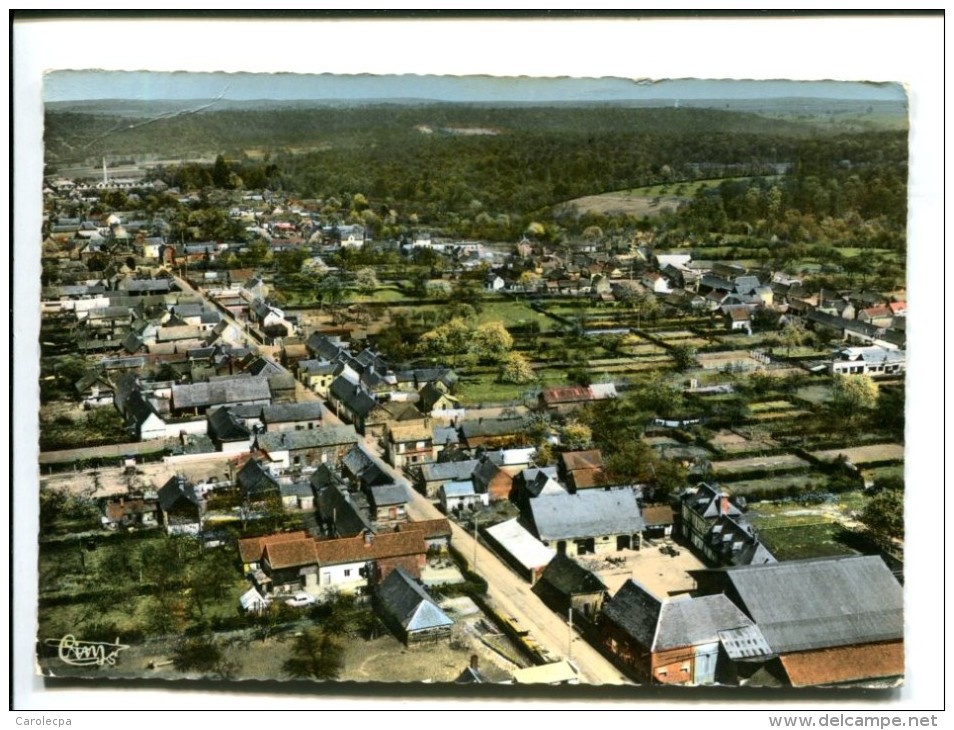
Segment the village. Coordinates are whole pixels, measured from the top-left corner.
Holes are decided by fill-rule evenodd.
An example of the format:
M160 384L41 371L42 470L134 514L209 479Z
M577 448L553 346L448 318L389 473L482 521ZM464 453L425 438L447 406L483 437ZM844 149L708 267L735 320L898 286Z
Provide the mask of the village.
M551 242L533 227L512 243L451 239L413 228L397 239L373 240L360 218L329 217L325 203L267 190L214 189L201 195L202 213L230 235L183 243L181 221L164 219L158 200L198 206L201 198L153 179L110 179L104 158L102 180L47 179L42 254L39 661L48 670L58 661L46 641L73 632L90 641L118 638L128 649L109 676L284 678L524 684L654 684L760 686L894 686L905 674L902 620L905 291L873 287L869 270L845 264L847 287L830 285L837 263L777 266L713 255L691 241L659 245L651 228L612 240L597 229L579 240Z

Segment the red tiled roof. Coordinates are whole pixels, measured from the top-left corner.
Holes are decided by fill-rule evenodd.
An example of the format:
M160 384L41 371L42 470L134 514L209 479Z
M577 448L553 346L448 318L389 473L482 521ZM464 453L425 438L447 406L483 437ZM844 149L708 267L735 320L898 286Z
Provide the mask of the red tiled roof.
M550 404L569 403L592 400L592 394L588 388L576 386L570 386L568 387L559 387L544 389L541 394L544 402Z
M449 521L445 518L410 522L402 529L407 530L416 530L422 532L425 539L432 539L438 537L451 536L451 527Z
M602 454L600 450L594 450L566 452L560 456L566 471L574 471L580 469L601 469L604 465Z
M644 522L647 526L662 525L669 525L673 523L674 515L672 507L665 505L647 505L642 510L642 514Z
M427 549L424 540L424 533L415 529L408 529L400 532L373 534L367 542L364 534L351 538L345 538L313 543L317 561L321 565L329 565L397 557L418 554L425 554Z
M576 489L596 487L606 487L607 483L604 470L600 468L594 469L578 469L571 472L568 478Z
M847 646L783 655L780 659L793 686L798 687L863 681L904 676L904 649L901 641L883 643Z
M261 559L266 546L279 543L304 539L308 537L307 531L296 531L295 532L281 533L265 536L241 539L238 542L240 556L243 563L248 563L257 562Z
M267 560L272 569L277 569L316 564L316 541L310 537L306 538L292 541L274 543L266 545L263 555L263 560Z

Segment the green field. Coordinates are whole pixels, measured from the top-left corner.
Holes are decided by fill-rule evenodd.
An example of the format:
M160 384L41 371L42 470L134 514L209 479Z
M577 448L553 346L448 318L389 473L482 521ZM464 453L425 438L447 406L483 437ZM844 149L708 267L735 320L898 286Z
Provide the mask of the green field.
M770 528L760 528L758 534L763 543L779 561L806 559L858 554L841 541L844 530L836 521L817 521L812 523Z

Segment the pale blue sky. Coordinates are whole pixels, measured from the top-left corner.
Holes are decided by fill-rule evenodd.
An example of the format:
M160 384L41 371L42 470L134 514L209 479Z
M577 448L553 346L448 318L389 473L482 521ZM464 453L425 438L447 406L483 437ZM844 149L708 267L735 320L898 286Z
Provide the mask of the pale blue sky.
M109 99L206 99L221 96L233 100L267 99L286 100L419 98L454 102L477 101L525 102L566 101L595 102L658 99L809 97L905 101L903 88L897 84L873 84L849 82L672 80L653 83L606 77L596 79L469 76L305 75L285 73L281 74L154 72L57 71L45 75L43 95L46 101Z

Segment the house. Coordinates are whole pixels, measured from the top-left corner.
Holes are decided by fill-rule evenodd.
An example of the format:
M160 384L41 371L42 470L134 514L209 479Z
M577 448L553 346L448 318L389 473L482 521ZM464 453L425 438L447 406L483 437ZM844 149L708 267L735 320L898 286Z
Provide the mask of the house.
M134 434L138 440L143 441L155 439L166 438L167 434L167 423L158 413L156 408L150 400L146 398L138 388L130 393L121 406L117 403L117 407L124 416L126 428Z
M201 517L202 505L193 485L184 476L178 475L169 479L158 491L159 520L169 535L197 535L201 528Z
M384 470L378 461L359 444L355 444L347 453L341 461L341 465L346 475L352 479L354 484L366 491L373 486L394 483L391 475Z
M858 555L782 562L769 565L736 567L691 572L702 595L723 594L737 605L758 627L773 652L777 654L789 682L796 687L897 681L904 675L903 620L903 590L890 570L879 556Z
M570 609L578 617L593 623L601 612L604 601L609 593L607 587L596 574L584 568L570 557L558 554L547 565L539 579L534 585L533 590L549 607L561 616L567 616Z
M557 467L551 466L549 467L528 467L517 474L513 481L513 486L511 500L523 511L529 507L529 500L542 496L567 493L567 489L558 481Z
M120 528L127 529L150 528L157 527L159 523L158 503L155 497L149 498L142 495L122 495L103 501L101 523L104 529L115 529Z
M288 483L282 482L279 484L282 506L286 509L310 510L314 509L314 493L309 481L296 480Z
M480 462L477 458L467 460L428 464L423 464L415 473L415 483L419 492L432 499L437 498L440 486L452 482L464 481L471 482L471 476L474 470Z
M434 461L436 457L433 440L433 434L429 418L421 422L392 423L386 427L385 448L385 457L392 466L402 469L408 466Z
M471 475L471 480L477 493L483 495L487 495L487 499L491 502L510 500L513 482L513 475L496 463L496 461L485 454L479 461Z
M674 524L674 514L672 506L663 504L661 505L644 505L642 508L642 514L645 525L645 533L648 538L663 538L671 536Z
M418 579L426 562L426 546L422 531L410 530L377 534L366 532L355 537L320 541L314 541L314 552L319 571L318 586L320 590L335 589L343 592L364 593L368 587L380 584L395 570L400 567L413 578Z
M254 447L265 455L271 462L279 465L283 468L313 467L323 463L338 463L358 441L358 437L351 425L323 425L310 430L284 431L276 431L261 433L255 436Z
M97 407L103 405L111 405L114 401L114 386L102 368L97 368L87 372L75 385L76 391L84 407Z
M746 305L732 306L725 314L727 329L733 332L743 330L752 335L752 329L751 312Z
M272 472L269 466L253 458L248 460L235 476L235 484L243 501L246 505L276 502L280 499L280 485L277 478Z
M230 409L222 407L212 411L208 416L208 424L207 433L220 451L227 453L235 453L248 452L251 446L252 438L251 432L244 422L233 414Z
M441 484L437 494L442 510L445 514L458 513L464 510L476 508L480 505L486 506L489 502L489 497L486 493L478 494L471 480L465 481L453 481Z
M726 596L721 594L661 600L636 581L630 578L604 606L600 629L600 642L617 664L629 672L638 683L699 685L725 682L739 674L728 667L733 660L726 645L744 633L746 640L745 654L731 650L736 659L765 664L773 658L772 649L760 632L757 625Z
M171 408L174 415L202 414L214 407L237 405L269 405L271 401L271 392L266 379L246 376L214 378L207 382L178 385L173 385L171 391Z
M371 510L372 519L381 527L390 527L407 521L406 505L409 500L405 488L399 484L388 484L371 486L368 490L369 503Z
M349 491L348 486L329 470L328 465L321 465L312 477L311 486L316 496L315 505L319 530L325 535L332 537L353 537L372 529L370 510L367 499L363 493Z
M417 406L421 412L433 416L437 416L446 411L455 411L459 409L459 401L447 392L444 386L433 382L429 382L424 385L419 392L419 400Z
M617 397L615 385L611 383L597 384L588 387L576 386L555 387L543 389L538 397L539 404L541 408L552 412L565 414L591 403L602 400Z
M906 369L906 353L901 350L892 350L879 346L873 345L865 347L850 347L840 350L835 358L829 365L829 372L834 375L866 374L872 375L904 373Z
M299 360L297 366L298 379L307 387L325 398L328 388L338 374L339 363L313 359Z
M596 553L600 554L627 549L639 549L644 525L634 492L627 488L604 490L587 490L573 494L556 494L529 500L529 508L523 515L524 524L548 547L554 547L557 553L572 556Z
M719 565L740 565L774 563L776 559L760 541L753 527L746 521L742 510L726 492L706 483L700 483L696 488L683 495L680 506L682 534L690 544L710 562Z
M452 534L450 522L445 518L438 518L429 520L409 521L404 525L395 526L395 531L406 530L414 530L422 533L428 551L439 551L444 552L450 547Z
M561 453L558 462L558 472L562 480L568 486L570 493L585 489L607 487L607 482L602 454L599 449L581 451L567 452Z
M268 544L286 541L296 541L308 538L308 533L304 531L295 531L287 533L279 533L261 537L242 538L238 540L239 555L243 568L243 573L247 574L257 570L261 567L261 559L265 548Z
M405 644L409 645L426 641L435 641L450 638L454 622L438 605L419 582L410 575L401 567L397 567L377 588L375 595L377 605L385 621Z
M529 441L526 432L530 425L527 419L521 418L480 418L476 420L465 420L461 422L459 428L464 448L473 449L482 446L497 448L503 445L516 445L525 444Z
M321 426L322 412L322 405L318 400L292 403L281 403L263 407L261 414L261 420L267 432L273 432L303 430L311 430Z
M532 584L538 580L545 568L557 553L553 548L547 546L521 524L517 517L488 527L482 530L488 542L500 556L524 578Z

